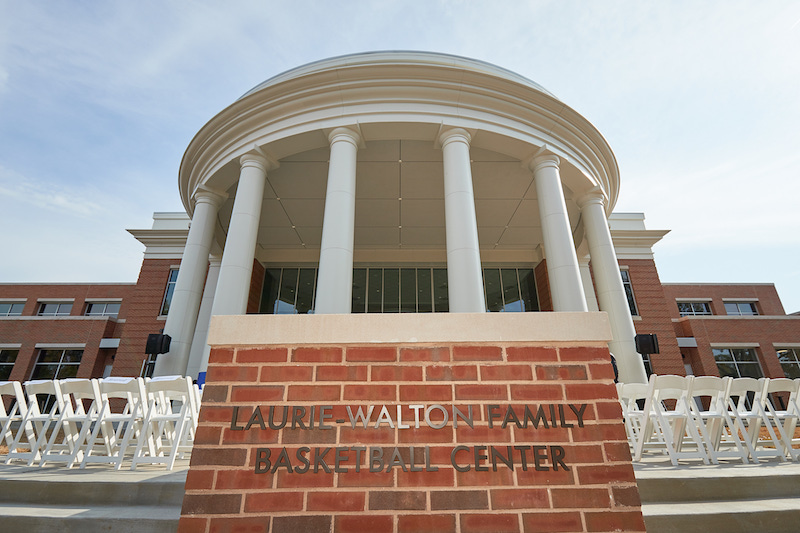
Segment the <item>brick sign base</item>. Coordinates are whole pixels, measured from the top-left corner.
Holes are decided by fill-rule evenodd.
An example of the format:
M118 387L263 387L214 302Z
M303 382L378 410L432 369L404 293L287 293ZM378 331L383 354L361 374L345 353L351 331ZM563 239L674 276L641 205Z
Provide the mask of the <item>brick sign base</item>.
M645 531L640 504L607 349L603 343L582 341L583 346L560 342L404 342L307 344L303 343L213 345L179 531L276 533L511 532Z

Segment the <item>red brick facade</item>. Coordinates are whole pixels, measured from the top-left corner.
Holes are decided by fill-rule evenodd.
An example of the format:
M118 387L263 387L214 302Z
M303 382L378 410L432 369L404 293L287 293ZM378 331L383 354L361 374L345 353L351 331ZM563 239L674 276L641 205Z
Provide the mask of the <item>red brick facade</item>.
M10 284L0 286L0 299L26 301L21 316L3 317L0 321L0 345L20 345L16 361L8 379L22 381L30 379L39 351L38 344L67 346L84 345L83 354L78 371L78 377L102 376L105 366L113 363L114 349L99 349L100 339L120 339L130 304L129 297L136 287L131 284ZM85 316L87 300L101 301L106 300L114 301L123 300L118 317ZM37 316L42 301L72 302L72 308L69 316Z
M215 347L212 352L179 532L235 530L255 532L434 532L644 531L641 509L606 347L557 347L493 343L477 345L443 344L432 345ZM509 417L509 406L522 422L526 405L535 416L539 407L549 423L523 428ZM375 404L368 428L350 424L350 412ZM415 428L414 404L418 413L432 411L431 424ZM472 427L460 418L454 428L454 408L466 414L472 406ZM374 425L382 406L395 423ZM279 428L284 405L295 424ZM310 429L311 407L315 409L316 428ZM401 429L396 407L410 428ZM448 424L435 406L440 404L448 414ZM320 427L321 412L331 415ZM300 456L311 460L307 472Z
M775 287L771 284L664 284L665 297L671 312L672 320L677 336L695 339L697 347L686 347L681 349L686 362L691 364L695 375L719 375L711 348L738 347L750 347L755 349L764 376L774 378L785 376L776 353L776 347L800 347L800 316L786 316ZM712 316L692 316L680 317L677 306L677 301L707 301L712 312ZM728 316L725 309L724 300L747 301L755 303L759 316Z
M26 300L22 317L0 317L0 345L21 345L10 379L29 380L38 352L35 344L85 344L79 376L100 377L107 365L113 364L112 374L122 376L140 375L145 356L146 335L159 332L165 325L165 317L159 315L170 270L181 263L176 259L144 259L137 284L0 284L0 300ZM711 348L728 344L738 347L745 345L756 349L764 376L781 378L784 374L776 355L776 348L800 347L800 316L786 316L774 285L767 284L661 284L654 261L622 259L619 264L629 272L639 315L633 318L637 333L654 333L658 335L660 353L650 356L654 372L661 374L685 374L685 364L690 364L695 375L718 374ZM86 299L101 300L105 299L123 299L118 318L85 317ZM39 300L74 300L70 317L38 317ZM682 299L707 301L713 313L711 317L680 317L676 302ZM552 311L545 261L536 265L535 274L541 311ZM258 311L263 283L263 267L255 261L247 309L248 314ZM726 315L724 304L725 300L754 301L760 315L756 317L731 317ZM103 339L120 339L119 349L101 349L98 343ZM678 348L678 337L691 338L698 344L696 348Z

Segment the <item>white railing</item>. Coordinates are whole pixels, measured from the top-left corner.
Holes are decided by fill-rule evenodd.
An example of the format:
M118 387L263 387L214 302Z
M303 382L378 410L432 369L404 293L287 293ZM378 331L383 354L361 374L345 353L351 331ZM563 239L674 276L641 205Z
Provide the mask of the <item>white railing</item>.
M800 380L785 379L723 378L708 376L688 377L669 375L652 375L648 384L618 384L617 388L632 456L635 462L654 454L666 455L675 466L682 459L702 460L706 464L718 464L721 458L739 459L743 463L758 463L767 457L783 461L798 461L800 457L800 439L795 438L800 412L798 401Z
M178 375L151 379L120 377L93 379L40 380L24 382L0 382L0 445L8 446L6 454L0 458L6 464L16 461L26 462L28 466L62 463L68 468L78 465L83 468L90 463L109 463L119 470L127 460L132 470L140 463L164 464L170 471L177 459L186 457L191 451L198 420L201 391L190 379Z

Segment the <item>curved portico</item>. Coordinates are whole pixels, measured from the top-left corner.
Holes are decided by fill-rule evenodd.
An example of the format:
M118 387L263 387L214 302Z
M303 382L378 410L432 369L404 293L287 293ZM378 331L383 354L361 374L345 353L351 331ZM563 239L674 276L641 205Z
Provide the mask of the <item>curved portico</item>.
M488 266L545 266L554 311L587 311L587 297L576 247L587 240L600 309L609 313L615 337L611 347L620 364L623 381L644 381L643 363L633 347L633 323L625 302L607 220L618 194L619 179L616 161L604 138L587 120L538 85L509 71L481 62L453 56L414 52L379 52L329 59L291 70L256 87L208 122L191 142L180 167L180 188L184 205L192 217L191 241L196 226L214 235L182 260L173 307L206 325L208 315L200 312L200 296L208 285L203 275L213 243L223 250L210 314L244 314L250 293L252 264L319 268L314 289L315 313L351 313L354 266L429 266L447 269L450 312L485 312L488 305L482 269ZM195 327L172 328L172 310L165 329L186 356L160 355L155 373L196 372L205 366ZM218 191L219 209L202 207L203 191Z

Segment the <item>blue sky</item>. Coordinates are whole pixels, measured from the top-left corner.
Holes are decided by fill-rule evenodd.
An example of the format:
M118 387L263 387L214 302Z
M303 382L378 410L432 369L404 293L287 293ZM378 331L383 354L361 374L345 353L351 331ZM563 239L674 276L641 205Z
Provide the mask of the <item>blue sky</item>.
M788 1L534 1L266 1L0 1L0 211L4 220L0 281L135 281L144 249L124 229L150 227L152 211L180 211L176 173L185 147L202 124L254 85L294 66L336 55L382 49L428 50L472 57L509 68L541 84L594 123L612 145L620 165L622 184L617 211L645 212L648 228L673 230L654 250L662 282L775 282L788 312L800 311L800 81L800 3Z

